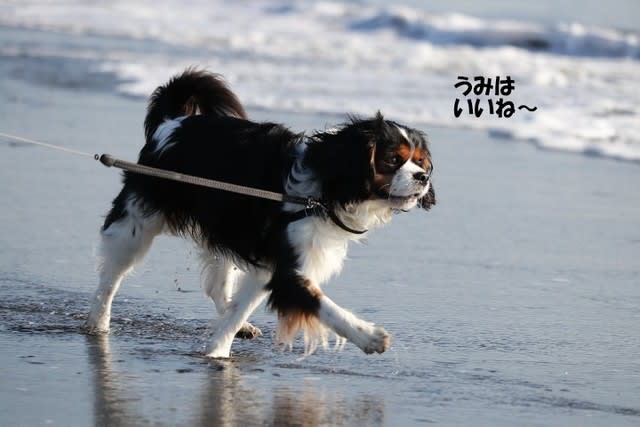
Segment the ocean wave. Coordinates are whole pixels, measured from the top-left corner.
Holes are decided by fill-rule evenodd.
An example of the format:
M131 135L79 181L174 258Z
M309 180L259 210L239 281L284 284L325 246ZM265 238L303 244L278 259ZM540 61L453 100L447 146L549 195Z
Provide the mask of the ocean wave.
M610 29L588 28L577 23L548 26L527 22L486 20L457 14L430 15L421 10L395 6L380 7L350 3L329 2L275 1L255 3L192 0L187 7L177 0L159 0L152 5L140 0L96 4L87 0L69 0L65 4L28 0L0 4L0 24L86 37L118 37L118 43L107 43L98 51L79 42L0 47L0 54L41 55L77 57L79 49L98 63L93 69L117 77L119 91L127 96L146 96L185 66L199 65L224 75L249 108L299 112L370 115L379 109L396 120L419 124L480 129L530 142L542 147L640 162L640 100L638 34ZM486 112L481 118L466 114L453 116L454 100L468 101L454 85L459 76L512 77L516 85L509 99L519 106L537 107L537 111L518 110L511 118L500 118ZM478 99L484 105L491 96Z
M536 51L548 51L556 54L595 57L619 57L640 58L640 34L635 32L623 32L612 29L596 28L589 28L578 23L560 23L553 26L543 26L538 24L503 20L484 20L460 14L430 15L412 9L400 8L386 8L371 12L365 17L352 20L348 26L351 30L368 32L383 31L391 31L403 37L425 41L438 45L467 45L479 47L511 46Z
M277 25L267 28L276 33L297 31L306 26L306 32L319 24L344 33L351 32L370 33L391 32L401 37L437 45L467 45L475 47L492 47L509 46L537 51L548 51L557 54L593 57L640 58L640 32L586 26L573 22L550 25L510 20L482 19L458 13L442 14L430 14L420 10L403 6L378 7L348 3L317 2L308 3L297 0L271 1L259 5L233 4L195 0L185 7L177 0L160 0L153 6L141 1L115 1L108 5L82 0L68 1L65 5L38 0L7 2L0 6L0 22L4 25L23 25L30 28L53 29L79 33L90 33L118 35L136 38L157 38L179 43L194 44L243 42L238 38L237 29L266 29L264 23L282 23L285 27ZM205 12L194 17L194 9Z

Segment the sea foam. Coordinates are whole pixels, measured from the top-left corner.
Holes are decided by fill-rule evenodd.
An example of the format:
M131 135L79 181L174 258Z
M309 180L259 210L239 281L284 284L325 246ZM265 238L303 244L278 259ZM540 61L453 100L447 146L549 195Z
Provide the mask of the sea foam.
M117 88L126 95L147 96L156 86L186 66L198 65L225 75L248 108L310 112L371 115L379 109L392 119L419 124L476 128L530 142L542 147L636 161L640 160L640 45L638 32L586 27L578 23L560 23L548 26L530 22L482 19L459 14L432 14L406 7L380 7L333 2L274 1L249 3L195 0L186 3L176 0L160 0L152 4L139 0L98 4L87 0L74 0L63 4L40 1L11 2L0 5L0 24L74 34L108 35L138 40L155 40L172 47L165 52L132 52L123 47L93 54L99 71L114 73L122 83ZM517 105L537 106L535 113L519 109L510 119L484 113L480 118L465 113L456 118L452 111L455 99L467 100L455 86L458 76L512 77L516 87L508 99ZM60 47L59 55L79 55L77 45L73 51ZM3 48L0 53L10 55L10 47ZM80 53L91 58L91 50ZM488 97L480 97L484 106Z

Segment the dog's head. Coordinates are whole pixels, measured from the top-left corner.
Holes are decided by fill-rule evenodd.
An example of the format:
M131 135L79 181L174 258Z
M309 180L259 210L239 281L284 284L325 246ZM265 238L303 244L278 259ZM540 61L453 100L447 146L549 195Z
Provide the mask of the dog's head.
M351 203L377 199L386 202L391 209L406 211L417 205L427 210L436 203L434 189L430 179L433 169L431 157L424 134L417 130L384 119L378 112L374 118L364 120L355 118L339 129L315 134L309 144L306 159L308 165L314 172L321 182L323 196L328 202L343 205Z

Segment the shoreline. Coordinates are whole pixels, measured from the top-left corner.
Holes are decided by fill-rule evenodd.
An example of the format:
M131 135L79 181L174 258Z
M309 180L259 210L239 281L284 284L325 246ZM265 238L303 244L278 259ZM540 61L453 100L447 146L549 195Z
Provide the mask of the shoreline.
M543 150L512 140L497 140L474 130L431 128L429 132L436 173L433 179L439 203L428 213L417 211L399 215L386 227L372 233L365 244L351 246L344 271L324 288L333 299L369 320L382 324L393 334L392 347L382 355L366 356L349 343L342 352L321 351L303 360L300 340L292 353L273 348L274 315L259 308L252 321L265 332L264 338L234 343L234 357L228 361L206 361L198 354L206 339L213 308L200 289L198 260L190 245L178 239L160 238L145 262L125 282L114 304L114 333L107 338L87 337L79 333L96 280L93 257L100 223L121 183L115 172L91 161L34 147L0 144L0 173L5 202L0 210L0 378L0 419L6 425L66 425L150 423L160 425L234 423L257 425L286 423L384 425L522 425L636 425L639 416L640 338L632 327L640 319L637 258L640 251L640 171L635 164ZM86 151L102 150L126 159L135 159L143 141L144 103L108 92L39 86L5 77L0 78L0 127L13 126L16 133ZM253 118L288 123L296 130L335 124L331 115L255 111Z

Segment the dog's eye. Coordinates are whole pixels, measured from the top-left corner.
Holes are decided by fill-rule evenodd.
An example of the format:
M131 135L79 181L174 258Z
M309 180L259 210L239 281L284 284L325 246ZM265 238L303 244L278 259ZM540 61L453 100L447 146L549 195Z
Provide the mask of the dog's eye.
M401 160L401 157L398 155L394 155L389 161L390 164L392 165L396 165L400 164Z

